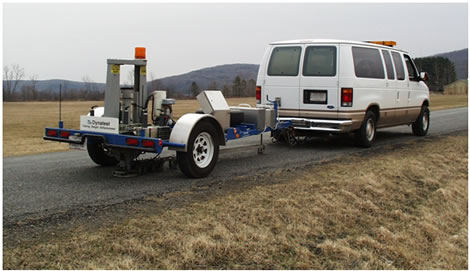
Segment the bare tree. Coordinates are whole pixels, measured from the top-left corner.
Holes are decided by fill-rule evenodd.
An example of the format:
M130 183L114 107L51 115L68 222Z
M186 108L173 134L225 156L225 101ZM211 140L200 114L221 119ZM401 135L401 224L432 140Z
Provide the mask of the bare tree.
M31 99L33 100L37 100L38 98L38 92L36 88L38 75L36 74L34 74L29 77L31 89Z
M134 74L135 72L133 68L132 70L128 72L128 83L126 84L130 85L133 85L134 83Z
M10 100L10 101L14 99L15 93L16 90L19 82L24 76L24 69L19 66L19 64L14 64L10 65L10 67L7 65L4 66L3 77L3 99L6 100Z

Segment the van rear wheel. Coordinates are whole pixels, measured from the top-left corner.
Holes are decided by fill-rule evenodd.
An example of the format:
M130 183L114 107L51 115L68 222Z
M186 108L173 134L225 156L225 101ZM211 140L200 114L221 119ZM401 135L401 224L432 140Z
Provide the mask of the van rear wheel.
M430 119L430 112L428 107L424 105L422 106L421 112L419 116L416 121L412 124L412 131L415 136L425 136L427 133L429 129Z
M371 111L367 111L364 121L361 126L360 129L355 132L355 137L356 145L364 148L368 148L372 146L372 142L375 140L376 134L376 118L375 114Z

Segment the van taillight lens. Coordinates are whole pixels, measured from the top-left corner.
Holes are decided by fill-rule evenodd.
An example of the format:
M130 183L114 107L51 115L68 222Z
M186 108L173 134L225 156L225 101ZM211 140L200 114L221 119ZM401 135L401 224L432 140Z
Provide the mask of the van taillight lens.
M341 91L341 106L344 107L352 107L353 101L353 89L351 88L342 88Z
M139 140L134 138L126 138L126 144L129 145L133 145L137 146L139 144Z
M47 130L47 136L52 137L56 137L57 135L57 131L55 130Z
M256 99L258 104L261 103L261 86L256 86Z

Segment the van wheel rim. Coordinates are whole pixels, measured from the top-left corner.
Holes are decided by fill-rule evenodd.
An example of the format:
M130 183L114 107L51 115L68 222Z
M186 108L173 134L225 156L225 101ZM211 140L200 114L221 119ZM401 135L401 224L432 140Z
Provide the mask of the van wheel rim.
M205 132L201 132L196 138L193 145L193 159L196 165L200 168L204 168L208 166L211 162L213 158L214 154L214 149L215 149L212 137L209 133Z
M372 141L373 138L375 133L374 124L373 120L372 119L368 119L366 125L366 133L367 139L368 141Z
M429 121L429 117L427 113L424 113L423 115L422 124L423 130L426 131L428 126Z

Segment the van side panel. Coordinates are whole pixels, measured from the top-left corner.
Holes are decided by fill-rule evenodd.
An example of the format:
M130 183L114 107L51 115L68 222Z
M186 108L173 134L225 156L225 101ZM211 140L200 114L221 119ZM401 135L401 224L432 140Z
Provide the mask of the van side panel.
M353 107L340 107L340 112L363 112L364 114L368 107L374 105L378 106L381 112L377 125L387 125L392 122L394 113L392 109L395 107L396 101L396 91L388 88L388 79L386 79L385 67L383 57L380 51L379 52L382 63L382 67L384 70L385 78L365 78L356 76L355 65L353 55L353 47L368 48L376 50L376 48L357 45L343 44L341 47L341 52L342 56L340 65L341 69L340 80L340 88L353 88ZM360 65L363 63L356 63Z
M256 86L261 86L261 104L266 104L266 96L264 87L264 83L266 71L267 64L269 60L270 52L273 46L269 45L266 49L263 56L262 60L260 64L257 77Z

